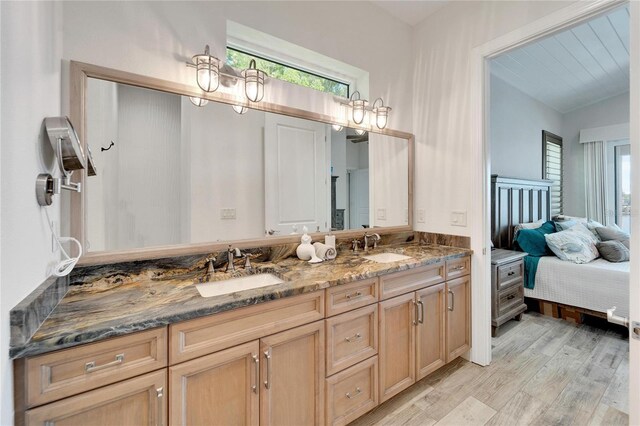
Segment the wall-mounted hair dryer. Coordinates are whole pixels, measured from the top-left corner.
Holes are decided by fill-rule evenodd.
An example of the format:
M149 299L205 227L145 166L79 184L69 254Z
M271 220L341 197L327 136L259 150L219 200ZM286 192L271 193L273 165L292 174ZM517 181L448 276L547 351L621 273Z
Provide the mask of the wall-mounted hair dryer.
M62 178L55 178L50 174L38 174L36 181L36 195L38 203L42 206L47 206L52 204L52 196L60 193L62 189L78 192L82 192L80 183L75 183L70 180L73 171L89 168L89 175L96 175L96 170L89 152L86 158L76 132L73 126L67 117L47 117L44 121L44 125L50 142L52 146L57 159L58 165L62 174Z

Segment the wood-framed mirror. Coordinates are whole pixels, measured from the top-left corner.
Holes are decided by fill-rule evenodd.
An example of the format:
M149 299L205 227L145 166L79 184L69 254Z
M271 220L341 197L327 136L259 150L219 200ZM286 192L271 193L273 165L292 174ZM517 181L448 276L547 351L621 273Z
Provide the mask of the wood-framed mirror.
M71 195L71 232L86 248L79 264L97 264L214 252L232 244L240 248L298 242L305 226L315 238L330 232L340 238L359 237L368 230L382 234L413 230L414 136L409 133L369 126L363 134L357 134L354 123L336 121L334 117L266 102L240 103L237 96L221 92L203 93L197 87L73 61L70 65L70 117L77 129L84 148L91 149L98 171L97 177L79 176L84 191ZM191 102L190 97L207 99L207 105L200 107ZM246 113L239 114L231 108L235 105L248 106Z

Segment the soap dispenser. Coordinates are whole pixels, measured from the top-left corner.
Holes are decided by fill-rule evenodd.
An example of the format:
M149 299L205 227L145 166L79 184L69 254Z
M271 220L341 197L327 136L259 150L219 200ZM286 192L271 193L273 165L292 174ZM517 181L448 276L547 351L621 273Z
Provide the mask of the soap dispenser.
M302 228L304 233L301 239L301 244L297 247L296 252L299 259L303 260L307 260L311 263L319 263L323 260L317 257L315 249L311 243L312 241L311 237L307 234L308 230L306 226Z

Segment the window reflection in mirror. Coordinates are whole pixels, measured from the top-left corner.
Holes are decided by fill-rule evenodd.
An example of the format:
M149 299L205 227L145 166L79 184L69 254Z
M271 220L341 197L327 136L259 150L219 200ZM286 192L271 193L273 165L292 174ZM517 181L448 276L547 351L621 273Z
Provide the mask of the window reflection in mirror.
M87 182L87 236L90 251L108 251L147 247L258 238L301 233L305 226L312 232L407 225L408 212L408 140L367 132L359 136L351 129L334 130L329 124L249 109L245 114L237 114L230 105L213 102L198 108L187 97L90 78L88 82L86 101L86 142L91 148L100 173Z

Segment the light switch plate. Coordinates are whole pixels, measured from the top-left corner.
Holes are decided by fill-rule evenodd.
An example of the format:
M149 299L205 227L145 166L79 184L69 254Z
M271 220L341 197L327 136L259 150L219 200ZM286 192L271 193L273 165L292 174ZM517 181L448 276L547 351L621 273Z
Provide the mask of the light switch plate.
M451 225L456 226L461 226L466 227L467 225L467 212L465 211L452 211L451 216Z
M228 209L221 209L220 212L220 218L224 220L235 219L236 219L236 209L230 208L226 208Z
M425 223L425 215L426 217L425 210L423 209L418 209L418 215L417 222L420 223Z
M377 209L377 220L386 220L386 209L380 208L382 209Z

